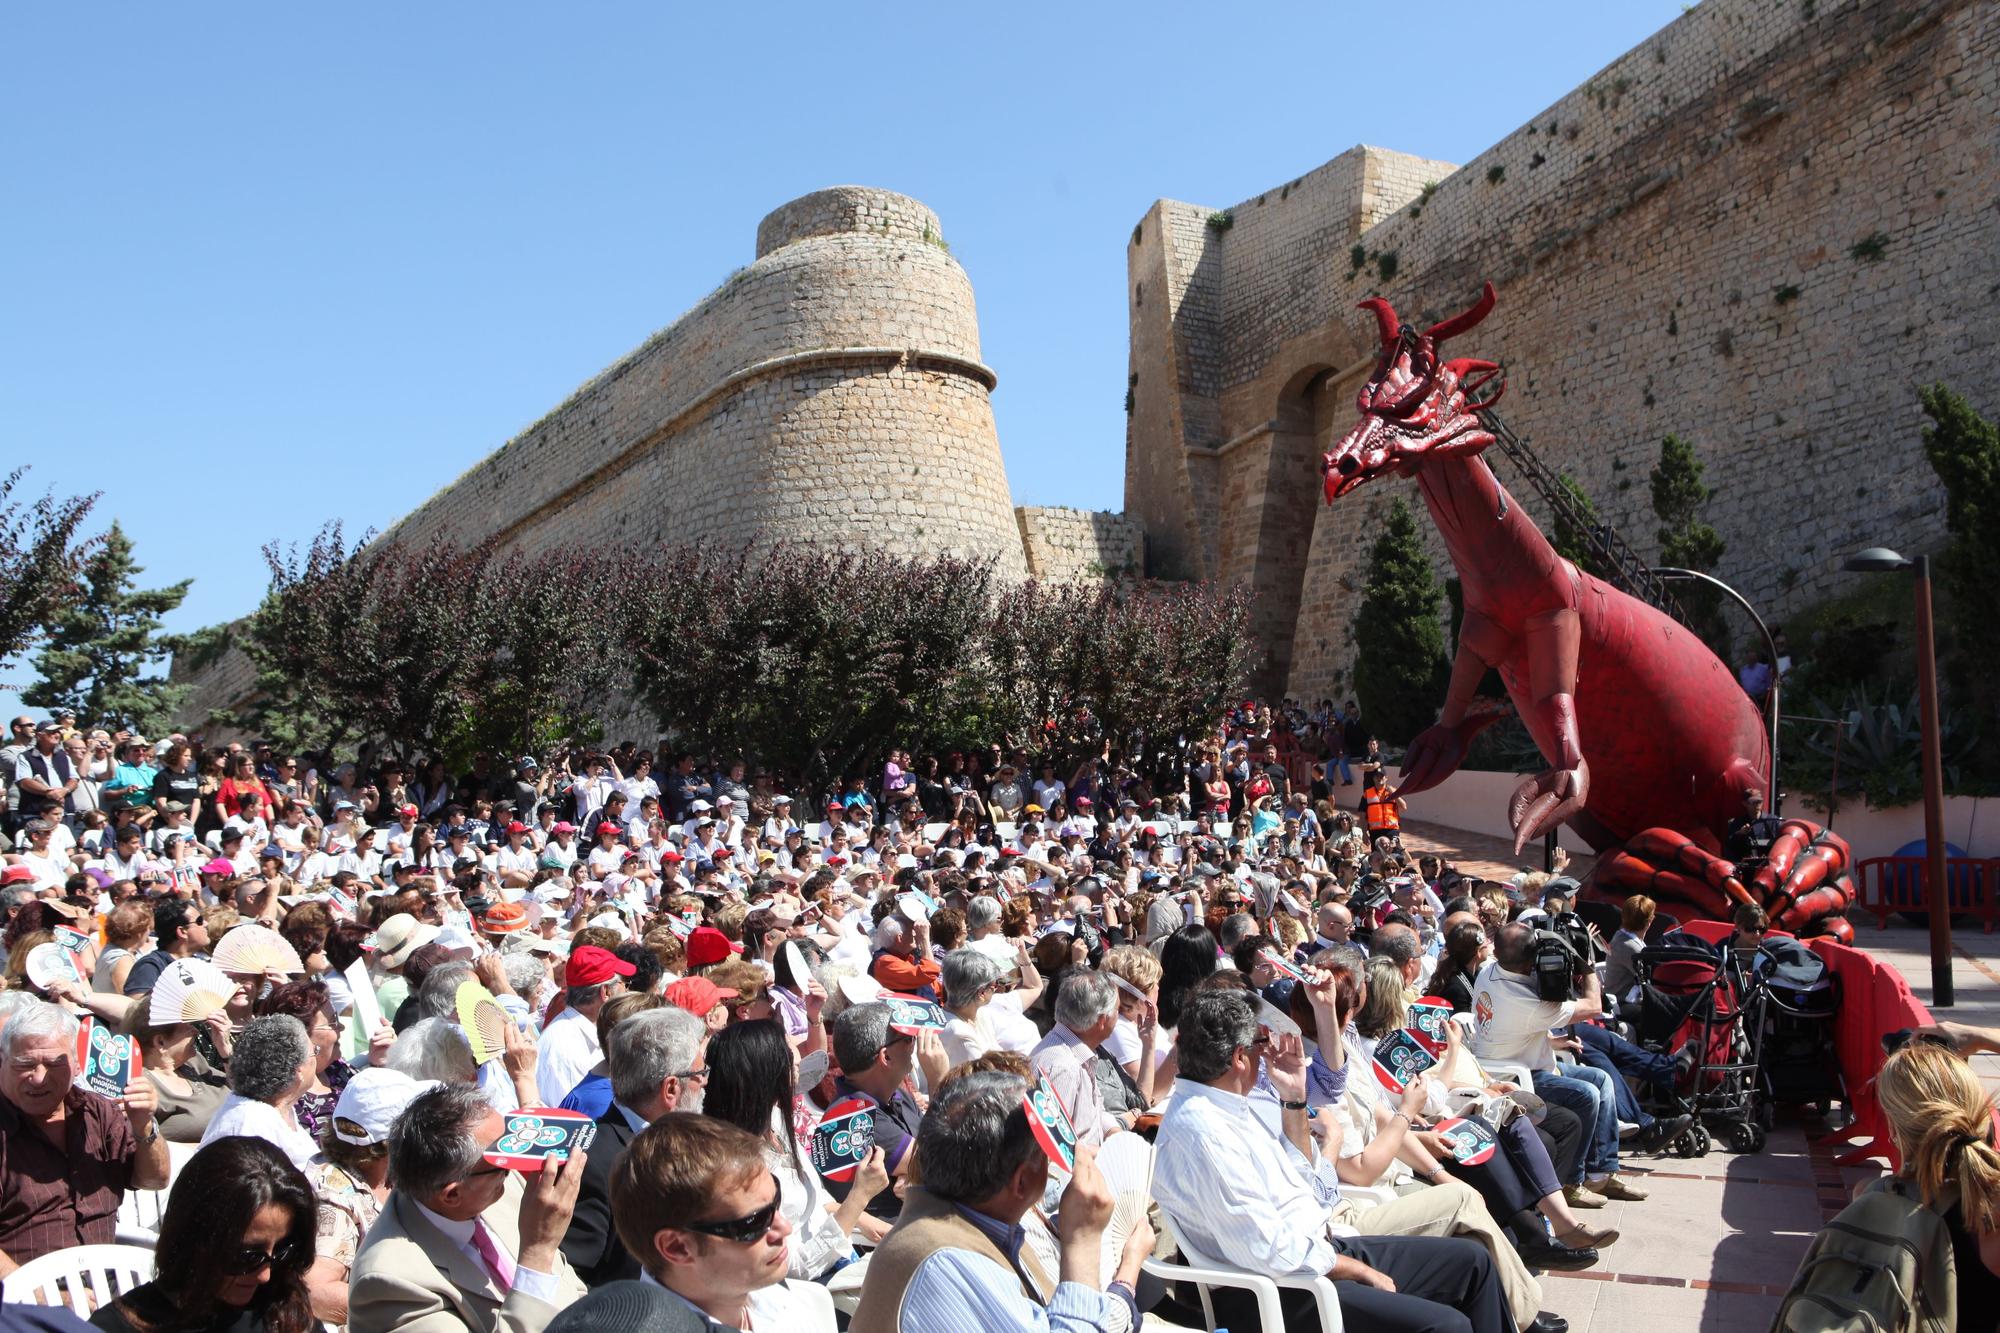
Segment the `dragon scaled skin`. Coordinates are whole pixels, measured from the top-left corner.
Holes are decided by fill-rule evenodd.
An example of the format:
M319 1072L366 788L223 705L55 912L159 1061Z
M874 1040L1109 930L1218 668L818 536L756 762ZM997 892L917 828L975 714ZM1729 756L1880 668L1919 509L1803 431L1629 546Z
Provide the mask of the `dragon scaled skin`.
M1600 854L1587 891L1614 900L1642 891L1678 913L1727 919L1738 903L1759 902L1779 928L1852 935L1844 916L1853 896L1846 842L1810 821L1786 818L1766 864L1743 876L1722 854L1725 833L1747 790L1763 789L1771 758L1763 719L1732 673L1695 634L1659 610L1580 570L1558 554L1480 456L1495 440L1477 415L1505 390L1497 364L1470 358L1442 359L1439 344L1478 325L1496 304L1490 282L1472 309L1421 332L1403 326L1386 299L1361 302L1376 317L1382 350L1358 396L1361 421L1323 457L1325 495L1330 504L1382 474L1414 478L1461 579L1464 613L1448 691L1438 722L1414 739L1405 758L1401 793L1426 791L1460 767L1470 741L1499 715L1471 712L1479 680L1495 668L1549 767L1519 784L1508 805L1517 847L1566 822Z

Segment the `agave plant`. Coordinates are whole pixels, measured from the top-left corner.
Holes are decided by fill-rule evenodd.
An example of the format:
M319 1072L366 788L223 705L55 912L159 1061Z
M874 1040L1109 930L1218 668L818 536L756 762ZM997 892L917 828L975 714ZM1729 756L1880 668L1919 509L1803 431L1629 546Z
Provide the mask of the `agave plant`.
M1886 688L1878 702L1865 688L1851 693L1840 714L1845 723L1844 732L1836 738L1833 728L1824 726L1804 740L1804 753L1795 749L1786 774L1788 784L1813 804L1824 804L1830 791L1835 802L1842 796L1863 795L1874 807L1893 806L1922 798L1922 731L1919 699L1914 695L1899 703ZM1947 714L1941 718L1940 742L1946 786L1959 782L1959 764L1977 742L1971 726Z

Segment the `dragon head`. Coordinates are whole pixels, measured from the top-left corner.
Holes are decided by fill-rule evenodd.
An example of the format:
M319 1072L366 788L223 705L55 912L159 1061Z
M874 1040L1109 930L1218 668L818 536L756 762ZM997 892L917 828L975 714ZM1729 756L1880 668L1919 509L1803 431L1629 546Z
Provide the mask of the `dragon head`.
M1324 455L1325 494L1329 503L1385 472L1409 476L1429 457L1474 455L1495 442L1476 414L1499 400L1506 384L1497 363L1470 358L1439 360L1439 344L1478 325L1492 311L1496 298L1490 281L1472 308L1420 332L1402 326L1390 302L1377 296L1361 302L1359 308L1372 310L1379 325L1381 345L1374 370L1359 392L1358 405L1363 419Z

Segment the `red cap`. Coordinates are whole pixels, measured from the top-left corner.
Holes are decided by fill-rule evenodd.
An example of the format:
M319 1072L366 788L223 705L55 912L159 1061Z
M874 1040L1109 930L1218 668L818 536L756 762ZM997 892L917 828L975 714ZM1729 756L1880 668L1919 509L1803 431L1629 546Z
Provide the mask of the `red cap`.
M827 804L828 812L845 810L843 803L838 800L829 800Z
M682 854L676 850L669 848L661 851L660 858L662 862L682 862L684 858Z
M576 826L567 821L559 821L552 826L551 832L561 833L576 832Z
M399 814L413 817L419 814L418 807L412 804L404 804L398 811Z
M564 978L566 986L575 987L595 986L608 982L613 976L628 977L635 975L636 965L618 959L609 951L597 946L584 946L575 950L569 955L565 968Z
M704 1018L723 1000L739 997L740 992L735 989L720 987L703 977L687 977L672 983L664 992L665 998L672 1004L700 1018Z
M733 854L733 850L727 846L722 846L715 849L711 854L713 859L720 859L729 857Z
M739 950L740 946L733 943L720 931L712 926L705 925L695 929L686 942L685 951L687 965L691 968L705 967L727 960Z
M505 832L509 835L528 832L527 826L519 821L511 821L506 826Z
M19 883L33 883L36 878L36 871L25 865L10 865L0 872L0 885L9 885Z
M1087 796L1078 796L1072 803L1075 808L1088 808L1093 804Z
M618 836L622 831L618 825L608 821L604 821L597 826L595 832L600 836L607 834Z

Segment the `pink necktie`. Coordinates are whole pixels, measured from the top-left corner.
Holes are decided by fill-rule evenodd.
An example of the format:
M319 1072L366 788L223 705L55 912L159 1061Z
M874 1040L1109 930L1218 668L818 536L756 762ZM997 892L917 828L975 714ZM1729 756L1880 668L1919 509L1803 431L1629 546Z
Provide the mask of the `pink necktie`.
M513 1261L492 1238L482 1221L475 1219L472 1241L474 1248L498 1287L503 1294L510 1292L513 1285L515 1266Z

